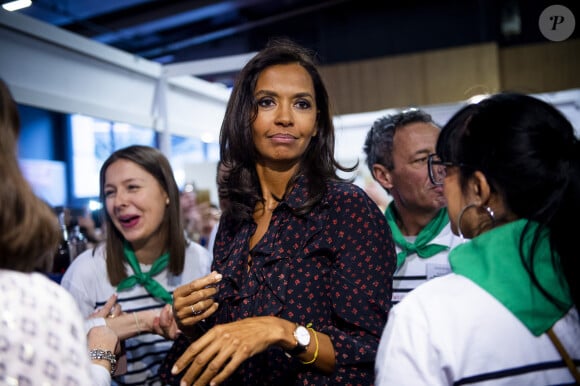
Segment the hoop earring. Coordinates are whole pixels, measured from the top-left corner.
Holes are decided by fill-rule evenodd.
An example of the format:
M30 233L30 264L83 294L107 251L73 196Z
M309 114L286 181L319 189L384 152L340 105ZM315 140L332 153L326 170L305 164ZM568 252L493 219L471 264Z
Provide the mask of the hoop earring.
M462 241L465 239L463 233L461 229L461 224L462 218L466 210L470 208L475 207L478 205L473 203L472 204L468 204L462 208L458 216L457 225L458 235L461 239Z
M462 208L458 216L457 228L458 228L459 237L463 240L465 239L462 231L461 230L461 224L462 218L466 210L473 207L478 207L478 205L473 203L467 205ZM492 222L492 226L494 224L496 220L494 211L488 206L483 206L482 208L484 209L490 218Z
M489 216L492 222L492 224L494 224L496 219L495 220L495 215L493 210L488 206L485 206L484 208Z

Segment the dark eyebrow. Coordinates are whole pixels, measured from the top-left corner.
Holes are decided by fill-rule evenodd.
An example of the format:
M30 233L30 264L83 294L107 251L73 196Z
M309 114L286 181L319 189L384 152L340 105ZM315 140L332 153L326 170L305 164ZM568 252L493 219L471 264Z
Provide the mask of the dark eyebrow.
M255 96L263 96L261 95L270 96L277 96L278 94L279 93L273 91L267 90L258 90L255 94ZM314 97L311 93L307 92L301 92L296 94L295 95L294 93L293 98L309 98L314 99Z
M268 95L268 96L272 95L276 95L278 94L272 91L266 90L258 90L255 94L256 96L263 95Z

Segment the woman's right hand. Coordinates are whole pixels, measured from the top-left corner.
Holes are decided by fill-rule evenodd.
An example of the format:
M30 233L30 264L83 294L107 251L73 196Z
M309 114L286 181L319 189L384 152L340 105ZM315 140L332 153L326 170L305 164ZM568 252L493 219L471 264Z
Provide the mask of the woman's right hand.
M218 304L213 297L218 290L215 284L222 280L222 275L214 271L207 275L175 289L173 293L173 314L179 328L183 332L187 335L188 330L198 322L212 315L218 309Z

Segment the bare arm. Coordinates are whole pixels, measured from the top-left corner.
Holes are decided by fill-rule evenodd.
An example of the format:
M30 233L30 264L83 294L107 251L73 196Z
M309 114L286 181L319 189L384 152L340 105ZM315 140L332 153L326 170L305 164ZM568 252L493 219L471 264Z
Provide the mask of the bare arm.
M122 340L144 333L154 333L165 337L168 339L175 339L179 331L173 317L170 305L166 305L161 311L157 310L150 310L120 314L119 316L105 318L107 326L111 328L119 337Z
M188 385L194 382L198 385L219 384L225 380L247 359L254 355L264 351L269 347L276 345L286 350L292 349L297 344L293 335L296 324L281 318L269 316L247 318L230 323L215 326L204 335L189 346L185 353L176 362L172 374L178 374L189 365L189 368L181 381ZM330 338L325 334L309 329L311 336L311 342L308 346L306 351L298 356L299 359L325 372L332 372L335 365L334 349Z
M154 333L163 336L168 339L175 339L179 331L174 319L172 309L170 305L166 305L161 311L157 310L150 310L137 312L127 313L122 312L121 306L116 303L117 295L113 294L107 301L103 307L91 314L90 318L103 318L105 324L113 330L121 340L135 336L145 332Z

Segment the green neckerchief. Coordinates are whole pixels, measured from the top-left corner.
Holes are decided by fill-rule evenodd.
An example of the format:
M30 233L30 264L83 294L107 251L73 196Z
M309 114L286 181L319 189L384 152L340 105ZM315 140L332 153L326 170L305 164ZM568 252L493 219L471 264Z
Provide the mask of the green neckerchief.
M134 272L134 275L128 277L122 280L117 287L117 291L125 290L133 287L138 284L142 285L150 294L156 298L162 299L165 303L172 304L172 295L160 284L152 278L154 276L160 273L167 267L169 260L169 253L165 253L156 259L149 272L143 273L133 250L129 244L125 242L124 247L124 254L126 259Z
M450 264L454 272L470 279L499 301L513 314L536 336L541 335L563 316L572 305L568 287L559 267L555 268L552 264L548 230L544 230L534 252L534 270L539 282L553 297L566 306L566 310L562 310L545 297L533 283L520 258L519 249L520 236L528 220L521 219L488 231L453 249L449 255ZM524 239L523 251L527 254L533 238L533 233L539 225L532 221Z
M428 258L442 251L449 249L449 245L433 244L429 244L442 230L448 223L449 221L446 209L442 208L438 213L419 233L416 238L414 243L408 242L401 232L395 220L394 207L394 202L391 202L386 209L385 214L389 226L390 226L392 235L396 244L402 249L397 255L397 269L402 265L409 254L415 253L422 258Z

